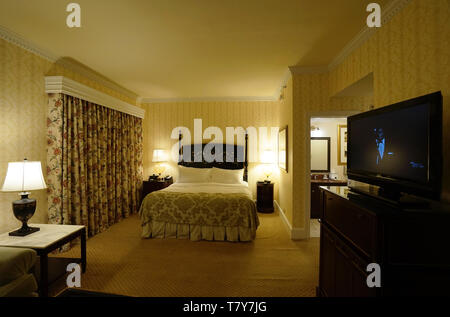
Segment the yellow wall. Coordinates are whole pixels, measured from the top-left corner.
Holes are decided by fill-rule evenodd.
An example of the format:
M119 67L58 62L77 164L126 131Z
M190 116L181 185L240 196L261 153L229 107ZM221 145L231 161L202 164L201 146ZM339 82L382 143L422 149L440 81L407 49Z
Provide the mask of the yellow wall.
M293 139L292 134L294 130L292 113L293 109L292 107L293 103L293 81L291 76L287 82L286 87L282 90L283 97L280 103L280 107L278 124L280 128L288 126L288 173L280 169L279 181L278 198L277 202L291 225L293 221L292 196L293 191L293 168L294 164L293 147Z
M47 96L45 92L44 79L45 75L63 75L96 89L127 101L129 97L122 96L108 88L102 86L69 70L65 69L4 40L0 38L0 178L1 186L5 176L8 162L21 160L25 157L29 160L41 161L45 176L46 164L46 134ZM13 215L11 203L20 197L15 193L0 193L0 233L10 230L20 225ZM37 209L35 215L30 222L47 223L47 196L45 190L32 192L30 196L37 199Z
M147 177L153 173L152 153L154 149L163 149L169 152L176 140L172 140L171 135L172 129L181 126L188 127L191 131L191 136L193 139L193 133L194 119L198 118L203 120L203 130L210 126L215 126L221 128L223 133L225 143L225 128L228 127L278 127L279 102L239 102L231 101L229 102L192 102L158 103L144 104L143 107L146 111L144 123L144 177ZM249 184L255 198L255 184L257 180L263 177L260 163L249 164ZM272 136L275 140L260 140L261 147L270 143L276 151L276 146L277 134ZM171 169L164 173L176 176L176 163L171 162L167 164ZM278 167L272 177L275 182L275 192L277 192L278 184ZM256 153L248 153L252 155L259 155ZM205 143L210 140L204 140ZM250 143L249 148L252 147Z
M295 163L294 168L293 227L304 227L309 205L309 169L305 154L309 140L309 116L310 112L345 110L364 111L368 109L368 101L355 99L347 103L331 97L372 72L374 77L374 107L381 107L400 101L441 90L444 96L444 162L448 162L450 155L450 27L450 2L446 0L413 0L410 4L379 29L372 37L350 55L337 67L330 72L323 74L294 74L294 105L293 110L294 122L299 122L299 128L294 131L294 151ZM442 197L450 202L450 164L444 164L443 183L444 188Z

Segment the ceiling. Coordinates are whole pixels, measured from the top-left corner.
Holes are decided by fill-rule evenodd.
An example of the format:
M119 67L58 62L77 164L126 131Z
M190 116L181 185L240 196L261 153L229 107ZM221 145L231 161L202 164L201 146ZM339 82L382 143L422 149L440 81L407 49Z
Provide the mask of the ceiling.
M366 7L372 0L152 0L77 0L81 7L81 28L68 28L65 23L68 14L65 7L70 1L52 0L0 0L0 25L9 29L42 48L58 56L73 58L144 98L163 99L264 97L273 96L277 92L288 66L326 66L365 25L367 14ZM390 0L376 0L383 7Z

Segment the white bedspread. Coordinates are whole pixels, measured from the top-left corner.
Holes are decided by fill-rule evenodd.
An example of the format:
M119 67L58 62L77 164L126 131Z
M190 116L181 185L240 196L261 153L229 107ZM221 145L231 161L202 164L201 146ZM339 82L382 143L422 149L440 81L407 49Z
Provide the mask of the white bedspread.
M175 183L162 190L165 191L176 192L189 193L242 193L248 195L251 200L252 198L252 194L248 187L248 184L244 182L240 184L234 184L212 183Z

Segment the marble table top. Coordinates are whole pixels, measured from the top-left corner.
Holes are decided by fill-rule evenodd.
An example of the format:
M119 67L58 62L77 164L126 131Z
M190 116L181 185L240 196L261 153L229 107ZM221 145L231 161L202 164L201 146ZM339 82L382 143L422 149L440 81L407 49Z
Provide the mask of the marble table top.
M0 246L9 247L34 248L32 249L44 249L54 243L83 228L85 226L75 225L67 225L45 224L29 224L30 227L39 227L41 231L38 231L23 237L15 236L9 236L8 232L0 234Z

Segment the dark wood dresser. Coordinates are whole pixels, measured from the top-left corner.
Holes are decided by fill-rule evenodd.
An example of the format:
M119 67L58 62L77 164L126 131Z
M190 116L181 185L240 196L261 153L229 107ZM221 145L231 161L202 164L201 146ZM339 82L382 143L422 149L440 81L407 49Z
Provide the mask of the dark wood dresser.
M340 180L320 179L311 179L311 219L315 219L320 218L320 191L319 187L322 186L347 186L347 181Z
M450 253L448 249L450 241L450 211L447 205L437 203L428 210L410 210L400 209L373 198L351 192L347 187L320 187L321 204L320 267L318 296L395 296L416 295L421 296L450 295ZM367 287L367 267L368 263L378 263L381 269L381 288L371 288Z

